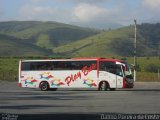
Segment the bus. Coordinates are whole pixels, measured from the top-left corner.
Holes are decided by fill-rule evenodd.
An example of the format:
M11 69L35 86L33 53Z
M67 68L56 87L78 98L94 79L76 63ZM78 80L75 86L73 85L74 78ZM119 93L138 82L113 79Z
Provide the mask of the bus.
M20 60L19 63L19 79L18 84L20 87L39 88L43 91L46 91L52 89L52 90L56 90L59 88L95 88L100 91L105 91L110 90L112 91L118 88L132 88L134 85L134 83L130 68L127 62L126 62L122 60L113 59L101 58L74 58L70 59L58 59L36 60Z

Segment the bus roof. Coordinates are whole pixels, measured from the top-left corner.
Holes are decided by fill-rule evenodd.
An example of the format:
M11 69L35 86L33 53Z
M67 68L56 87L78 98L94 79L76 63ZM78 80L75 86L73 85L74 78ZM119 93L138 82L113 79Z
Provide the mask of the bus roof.
M104 58L106 59L102 59L99 61L112 61L116 62L116 61L120 62L124 62L124 60L114 59L108 58Z
M85 60L89 61L87 60L92 61L98 61L96 60L103 61L107 61L114 62L118 61L119 62L123 62L123 60L114 59L108 58L71 58L69 59L44 59L30 60L20 60L23 62L35 62L48 61L87 61Z
M47 61L83 61L87 60L94 61L95 60L96 61L98 59L77 59L71 58L73 59L44 59L30 60L20 60L23 62L35 62L38 61L36 62Z

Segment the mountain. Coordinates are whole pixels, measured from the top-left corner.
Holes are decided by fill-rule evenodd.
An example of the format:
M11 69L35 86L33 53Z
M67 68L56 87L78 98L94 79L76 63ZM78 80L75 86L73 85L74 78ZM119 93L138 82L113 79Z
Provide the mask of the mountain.
M39 47L35 45L25 42L22 41L22 40L12 37L6 35L0 34L0 56L44 56L52 54L52 52L45 49Z
M134 56L134 26L129 26L116 29L112 30L111 29L102 31L89 28L85 28L66 24L54 22L27 21L11 21L7 22L0 22L0 56L49 56L60 55L70 57L101 57L124 56ZM137 56L155 56L159 55L160 41L160 23L154 24L143 23L143 24L137 26Z
M0 43L2 46L5 42L5 39L8 43L6 44L11 44L15 42L15 44L21 44L25 43L26 45L27 46L34 49L35 51L35 46L37 50L42 52L43 51L46 55L46 51L50 51L51 52L47 52L47 54L53 54L52 49L58 46L62 45L85 38L89 36L91 36L100 32L99 30L95 30L87 28L84 28L76 26L66 24L55 22L49 22L31 21L11 21L7 22L0 22L0 35L1 33L0 39ZM4 56L3 55L4 52L5 54L5 50L3 46L3 54L2 51L0 55ZM7 52L9 49L12 51L12 47L8 48L6 48ZM8 55L12 55L12 52L8 52L7 56ZM12 39L13 37L14 39L14 40ZM18 46L16 45L15 45L16 47ZM21 55L23 54L18 54Z
M129 27L125 27L114 30L106 31L102 33L83 39L66 45L55 48L54 51L56 53L63 53L67 54L71 56L77 57L81 56L82 57L87 56L92 57L96 57L98 56L103 57L110 56L108 57L117 56L133 56L134 54L134 26L127 26ZM160 30L160 24L153 25L145 24L147 25L142 24L137 26L137 55L140 56L154 56L158 55L158 51L160 51L156 48L160 48L160 39L157 38L160 38L159 34ZM152 44L147 44L148 42ZM149 25L148 27L146 26Z
M123 25L116 23L103 21L101 22L97 22L94 21L90 22L83 22L85 23L81 22L73 22L70 24L81 26L92 28L101 29L107 30L110 29L115 29L123 27Z

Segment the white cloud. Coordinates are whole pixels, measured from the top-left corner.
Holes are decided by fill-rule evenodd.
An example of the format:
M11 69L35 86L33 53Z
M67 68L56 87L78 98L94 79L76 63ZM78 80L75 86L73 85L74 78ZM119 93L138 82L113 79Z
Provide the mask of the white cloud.
M144 6L148 7L152 9L159 9L160 11L160 0L143 0L142 2Z
M91 27L94 26L98 25L103 27L105 24L110 23L118 23L126 25L128 24L132 24L134 19L137 19L138 22L142 21L147 21L151 18L158 21L160 19L159 15L160 11L160 0L141 0L136 6L132 6L132 4L127 0L122 0L126 2L116 1L114 4L113 0L29 0L30 2L22 4L19 10L20 10L18 15L16 14L11 16L10 19L27 20L31 20L50 21L54 21L66 23L79 23L85 25L89 24ZM0 14L2 14L2 11L0 11ZM3 15L3 18L5 18L5 15Z
M95 4L105 2L108 0L57 0L55 1L63 2L67 2L68 4L68 2L72 3L76 3L80 4L85 3L91 4Z
M54 7L44 6L28 5L24 5L20 10L20 14L19 12L20 16L19 14L21 20L34 20L49 21L65 22L67 22L67 20L70 20L71 16L71 11L67 9L53 8Z
M38 3L47 2L49 0L29 0L33 3Z
M81 4L76 7L74 9L73 13L75 16L79 21L88 22L93 20L94 19L95 19L100 16L106 15L110 12L106 11L108 10L94 5L85 4Z
M30 0L33 2L40 2L44 0L42 0Z
M50 15L54 13L55 11L55 9L50 7L35 6L29 5L24 5L20 10L20 15L23 20L23 18L26 19L24 18L29 19L44 18L41 16L46 15Z
M141 16L139 16L141 20L142 19L144 20L141 22L152 22L150 23L154 22L152 23L156 22L160 22L160 16L159 18L160 8L160 0L142 0L141 3L141 9L137 11L140 12L141 12Z

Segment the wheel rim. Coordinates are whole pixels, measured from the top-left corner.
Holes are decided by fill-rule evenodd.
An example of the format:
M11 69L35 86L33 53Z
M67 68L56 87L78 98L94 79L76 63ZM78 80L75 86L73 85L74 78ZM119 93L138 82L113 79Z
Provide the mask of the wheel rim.
M41 86L41 90L46 91L48 88L47 83L42 83Z
M47 88L46 85L43 85L42 88L44 90L48 89Z
M101 86L101 90L104 91L106 90L106 82L102 82Z

